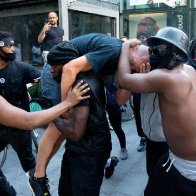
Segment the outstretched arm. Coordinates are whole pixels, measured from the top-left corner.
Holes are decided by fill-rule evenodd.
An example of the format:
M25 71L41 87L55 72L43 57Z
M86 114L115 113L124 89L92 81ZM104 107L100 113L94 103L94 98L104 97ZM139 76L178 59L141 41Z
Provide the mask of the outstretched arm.
M66 100L59 104L49 109L31 113L27 112L8 103L4 98L0 96L0 105L1 111L0 120L0 124L21 129L31 130L37 127L39 127L53 120L76 104L80 101L80 100L85 99L90 97L88 96L81 97L90 89L88 87L87 89L87 84L81 85L83 81L81 81L74 87L72 91L69 92Z

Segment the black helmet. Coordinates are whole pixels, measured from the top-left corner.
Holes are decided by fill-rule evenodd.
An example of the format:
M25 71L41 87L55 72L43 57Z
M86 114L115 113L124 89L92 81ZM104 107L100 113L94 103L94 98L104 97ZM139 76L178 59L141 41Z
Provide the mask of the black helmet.
M171 44L175 46L181 51L182 51L186 59L188 58L188 53L187 55L188 50L189 42L187 35L181 30L173 27L165 27L160 29L155 36L151 36L153 37L147 39L147 44L150 46L154 46L163 41Z

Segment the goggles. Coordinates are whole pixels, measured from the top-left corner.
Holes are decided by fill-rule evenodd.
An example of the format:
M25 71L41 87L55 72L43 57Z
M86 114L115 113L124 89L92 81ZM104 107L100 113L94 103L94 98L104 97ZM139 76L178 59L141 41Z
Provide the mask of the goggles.
M3 47L9 45L14 45L15 43L12 37L7 37L9 38L4 38L1 40L0 41L0 47Z
M167 54L171 52L168 48L169 47L165 48L162 48L158 46L153 46L155 47L149 47L149 53L150 55L159 56L165 56L163 55Z

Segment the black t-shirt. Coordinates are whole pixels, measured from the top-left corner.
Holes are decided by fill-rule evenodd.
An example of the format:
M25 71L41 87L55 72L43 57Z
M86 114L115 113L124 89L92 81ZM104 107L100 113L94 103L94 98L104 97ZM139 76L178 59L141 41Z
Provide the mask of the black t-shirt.
M49 51L52 47L61 42L62 42L64 33L64 31L61 27L57 26L58 27L51 27L49 31L46 32L46 35L42 43L42 50Z
M122 42L121 40L110 36L105 34L99 34L93 33L91 34L83 35L79 37L75 38L71 40L70 41L78 51L79 52L79 56L81 56L85 55L92 66L95 73L106 74L113 74L116 72L121 50Z
M110 151L111 149L111 137L105 111L105 94L103 84L102 84L100 79L97 78L94 74L80 77L83 74L79 74L78 79L76 83L80 81L81 79L89 84L89 85L91 89L88 93L90 94L90 98L85 100L80 101L80 103L74 107L89 106L90 111L87 124L85 132L81 139L77 142L67 139L66 145L65 145L67 150L68 149L81 154L94 155L101 153L105 151ZM85 74L87 73L82 73Z
M0 70L0 95L1 95L10 103L15 106L27 110L25 111L29 111L29 100L28 98L26 84L29 83L34 83L33 79L40 77L40 73L39 72L36 68L29 64L22 62L16 61L12 61L4 68Z

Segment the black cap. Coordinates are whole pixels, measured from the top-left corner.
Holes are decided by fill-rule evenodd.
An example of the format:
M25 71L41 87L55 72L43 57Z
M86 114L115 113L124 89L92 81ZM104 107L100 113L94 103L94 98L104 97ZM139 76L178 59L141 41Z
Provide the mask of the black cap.
M79 53L77 49L73 46L73 44L68 41L64 41L54 46L49 52L47 56L47 62L52 66L64 64L68 63L70 61L79 57Z
M8 38L4 38L0 40L0 47L3 47L9 45L9 44L14 45L15 43L12 37L6 37Z

